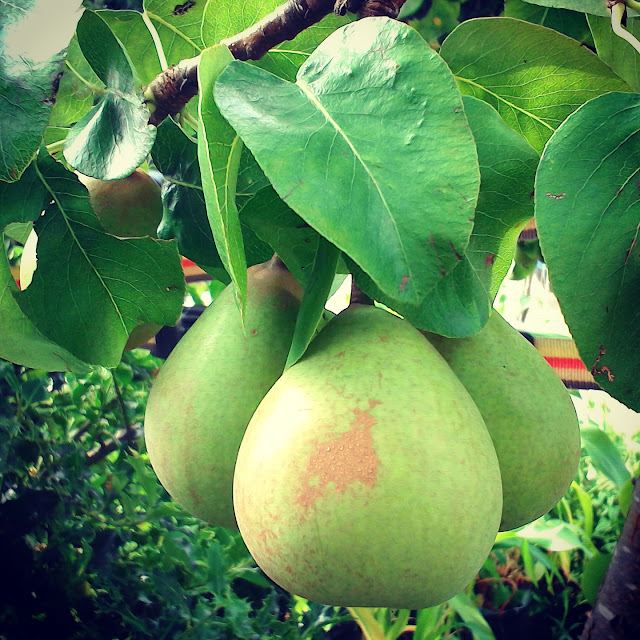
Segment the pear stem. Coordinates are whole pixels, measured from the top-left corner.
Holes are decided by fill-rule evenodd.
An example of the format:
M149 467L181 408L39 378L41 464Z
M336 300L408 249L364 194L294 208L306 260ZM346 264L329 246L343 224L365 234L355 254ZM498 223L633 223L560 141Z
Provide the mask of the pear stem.
M362 630L364 640L385 640L385 635L383 630L375 618L371 609L364 607L346 607L350 614Z
M351 292L350 301L350 305L355 304L369 305L373 305L374 301L359 288L354 279L352 275Z

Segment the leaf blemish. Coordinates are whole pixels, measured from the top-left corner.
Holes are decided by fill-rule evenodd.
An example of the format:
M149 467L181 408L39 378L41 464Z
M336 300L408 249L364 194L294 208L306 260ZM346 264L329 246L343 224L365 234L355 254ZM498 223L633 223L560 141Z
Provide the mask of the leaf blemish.
M197 4L194 0L188 0L188 1L180 5L175 6L172 12L174 16L184 15L192 8Z
M281 200L286 201L296 189L298 189L304 182L304 180L300 179L302 180L299 180L298 184L293 187Z
M555 200L560 200L566 196L566 194L567 193L563 192L560 194L553 194L549 192L548 191L545 195Z
M458 260L462 260L462 256L458 253L453 244L450 240L449 243L449 245L454 254Z
M404 275L399 286L399 290L403 292L409 280L409 276L405 275Z
M485 264L488 266L493 266L496 255L494 254L486 254L484 258Z

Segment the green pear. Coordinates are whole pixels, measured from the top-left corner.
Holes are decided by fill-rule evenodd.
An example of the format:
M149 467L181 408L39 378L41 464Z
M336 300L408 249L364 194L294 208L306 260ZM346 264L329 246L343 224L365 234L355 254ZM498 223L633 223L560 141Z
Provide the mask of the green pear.
M250 268L247 274L248 286L245 325L243 329L232 286L227 287L202 314L180 341L162 366L149 395L144 426L147 449L153 467L160 481L175 500L191 513L216 526L235 527L232 499L233 470L238 449L249 420L265 394L282 373L290 347L302 290L282 263L271 261Z
M551 367L531 344L494 310L486 326L474 336L454 339L426 333L428 339L439 351L466 388L480 410L492 439L499 459L503 486L503 512L500 530L509 530L530 522L549 511L565 493L575 475L580 455L580 440L579 427L574 407L566 388Z
M79 179L88 190L92 207L106 232L121 237L139 237L146 236L157 237L157 229L162 219L163 209L160 188L150 176L141 169L136 169L133 173L122 179L105 181L86 176L82 174L77 174Z
M408 322L373 306L353 305L333 319L313 341L304 357L285 372L265 397L252 418L240 448L234 476L234 505L241 534L258 565L280 586L303 597L332 605L405 608L431 607L448 599L467 585L485 561L497 533L502 505L500 474L496 454L477 407L440 355Z

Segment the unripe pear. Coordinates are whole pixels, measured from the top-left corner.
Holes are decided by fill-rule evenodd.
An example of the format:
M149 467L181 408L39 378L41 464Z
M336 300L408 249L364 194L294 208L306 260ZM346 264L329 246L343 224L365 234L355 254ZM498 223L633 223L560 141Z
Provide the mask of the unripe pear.
M148 174L140 169L136 169L133 173L122 179L103 181L78 173L78 178L88 190L91 205L105 231L119 237L157 237L157 229L162 219L163 209L160 188ZM125 351L144 345L157 334L162 327L155 323L141 323L132 330L125 346Z
M251 420L239 452L234 479L234 504L241 534L258 565L283 588L310 599L332 605L416 609L442 603L465 587L484 563L497 533L502 504L500 475L495 451L476 405L439 354L410 323L374 306L354 305L334 318L313 341L303 359L288 369L267 394Z
M527 524L550 510L566 492L576 472L580 455L580 433L574 406L561 380L535 348L494 310L487 324L479 333L467 338L448 338L426 333L429 340L439 351L466 388L480 410L497 452L501 470L503 491L503 512L500 530L508 530Z
M157 229L162 219L163 209L160 188L148 174L140 169L136 169L133 173L122 179L105 181L79 174L78 178L88 190L92 207L106 232L121 237L141 237L146 236L157 237Z
M236 455L249 420L264 396L283 371L291 342L302 290L293 277L280 262L270 262L249 268L247 275L247 296L244 329L232 286L227 287L202 314L180 341L162 366L149 395L144 426L147 449L153 467L160 481L175 500L191 513L216 526L235 527L232 499L232 480Z

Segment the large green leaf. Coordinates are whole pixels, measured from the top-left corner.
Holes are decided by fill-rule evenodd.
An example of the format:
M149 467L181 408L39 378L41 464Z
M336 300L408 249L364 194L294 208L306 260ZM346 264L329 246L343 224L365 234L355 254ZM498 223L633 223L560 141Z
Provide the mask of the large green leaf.
M601 94L613 91L628 91L629 87L597 56L574 40L551 29L511 18L504 17L469 20L457 27L444 42L440 53L458 79L461 91L486 101L495 107L507 124L526 138L539 153L555 130L568 115L585 102Z
M201 55L198 70L199 98L198 105L200 124L198 135L198 155L208 218L218 253L226 270L232 279L240 312L243 319L247 290L247 266L240 222L236 205L236 184L243 144L241 140L220 113L214 100L213 89L216 81L220 74L233 58L228 48L222 44L205 50Z
M599 57L607 64L636 91L640 91L640 54L630 43L616 35L612 30L610 19L590 15L587 20L591 30ZM626 29L637 38L640 37L640 20L634 19L627 22Z
M52 340L43 335L23 312L14 298L14 294L19 291L11 273L5 251L0 249L0 334L3 338L0 342L0 358L28 367L50 371L69 371L81 372L87 370L88 366ZM0 242L3 236L0 232Z
M566 9L600 16L610 16L610 12L607 5L607 0L523 0L531 4L549 7ZM638 15L637 12L630 10L630 15Z
M578 12L529 4L524 0L506 0L503 16L521 19L554 29L581 42L590 42L590 33L585 14Z
M138 80L135 76L129 58L110 28L96 13L87 11L78 24L77 32L78 42L86 59L96 74L106 86L106 90L98 104L76 123L65 140L64 156L68 163L83 174L105 180L118 179L130 174L144 162L155 140L156 128L148 124L149 113L143 102Z
M371 297L395 309L419 328L450 337L466 337L480 330L488 320L491 302L510 266L520 228L534 214L532 194L539 155L527 142L505 124L494 109L484 102L465 95L464 103L470 127L476 142L481 175L481 183L473 230L466 252L457 268L443 279L419 306L394 304L392 300L382 294L360 270L354 267L356 282Z
M35 221L40 215L45 205L49 194L39 177L33 162L26 169L18 182L8 183L0 182L0 234L11 223L22 223Z
M16 2L0 2L0 123L0 181L17 181L31 161L40 145L56 94L67 47L82 13L80 0L61 0L54 2L47 0L20 0Z
M30 286L14 297L22 311L45 336L85 362L114 367L120 360L128 336L139 323L175 324L181 312L184 293L184 279L176 244L149 238L119 239L102 231L97 217L91 208L87 191L74 175L48 156L38 160L37 170L51 197L42 217L36 221L34 228L38 236L37 254L38 264Z
M536 219L542 251L546 261L554 291L583 361L600 385L613 396L634 410L640 410L640 304L638 296L640 282L640 94L611 93L592 100L567 119L550 140L541 159L536 180Z
M479 185L479 174L475 147L453 77L441 60L409 26L386 18L368 18L339 29L322 43L301 68L295 85L245 63L231 62L216 83L216 102L250 149L280 196L307 222L350 257L370 276L380 289L395 300L419 302L456 265L467 244Z

